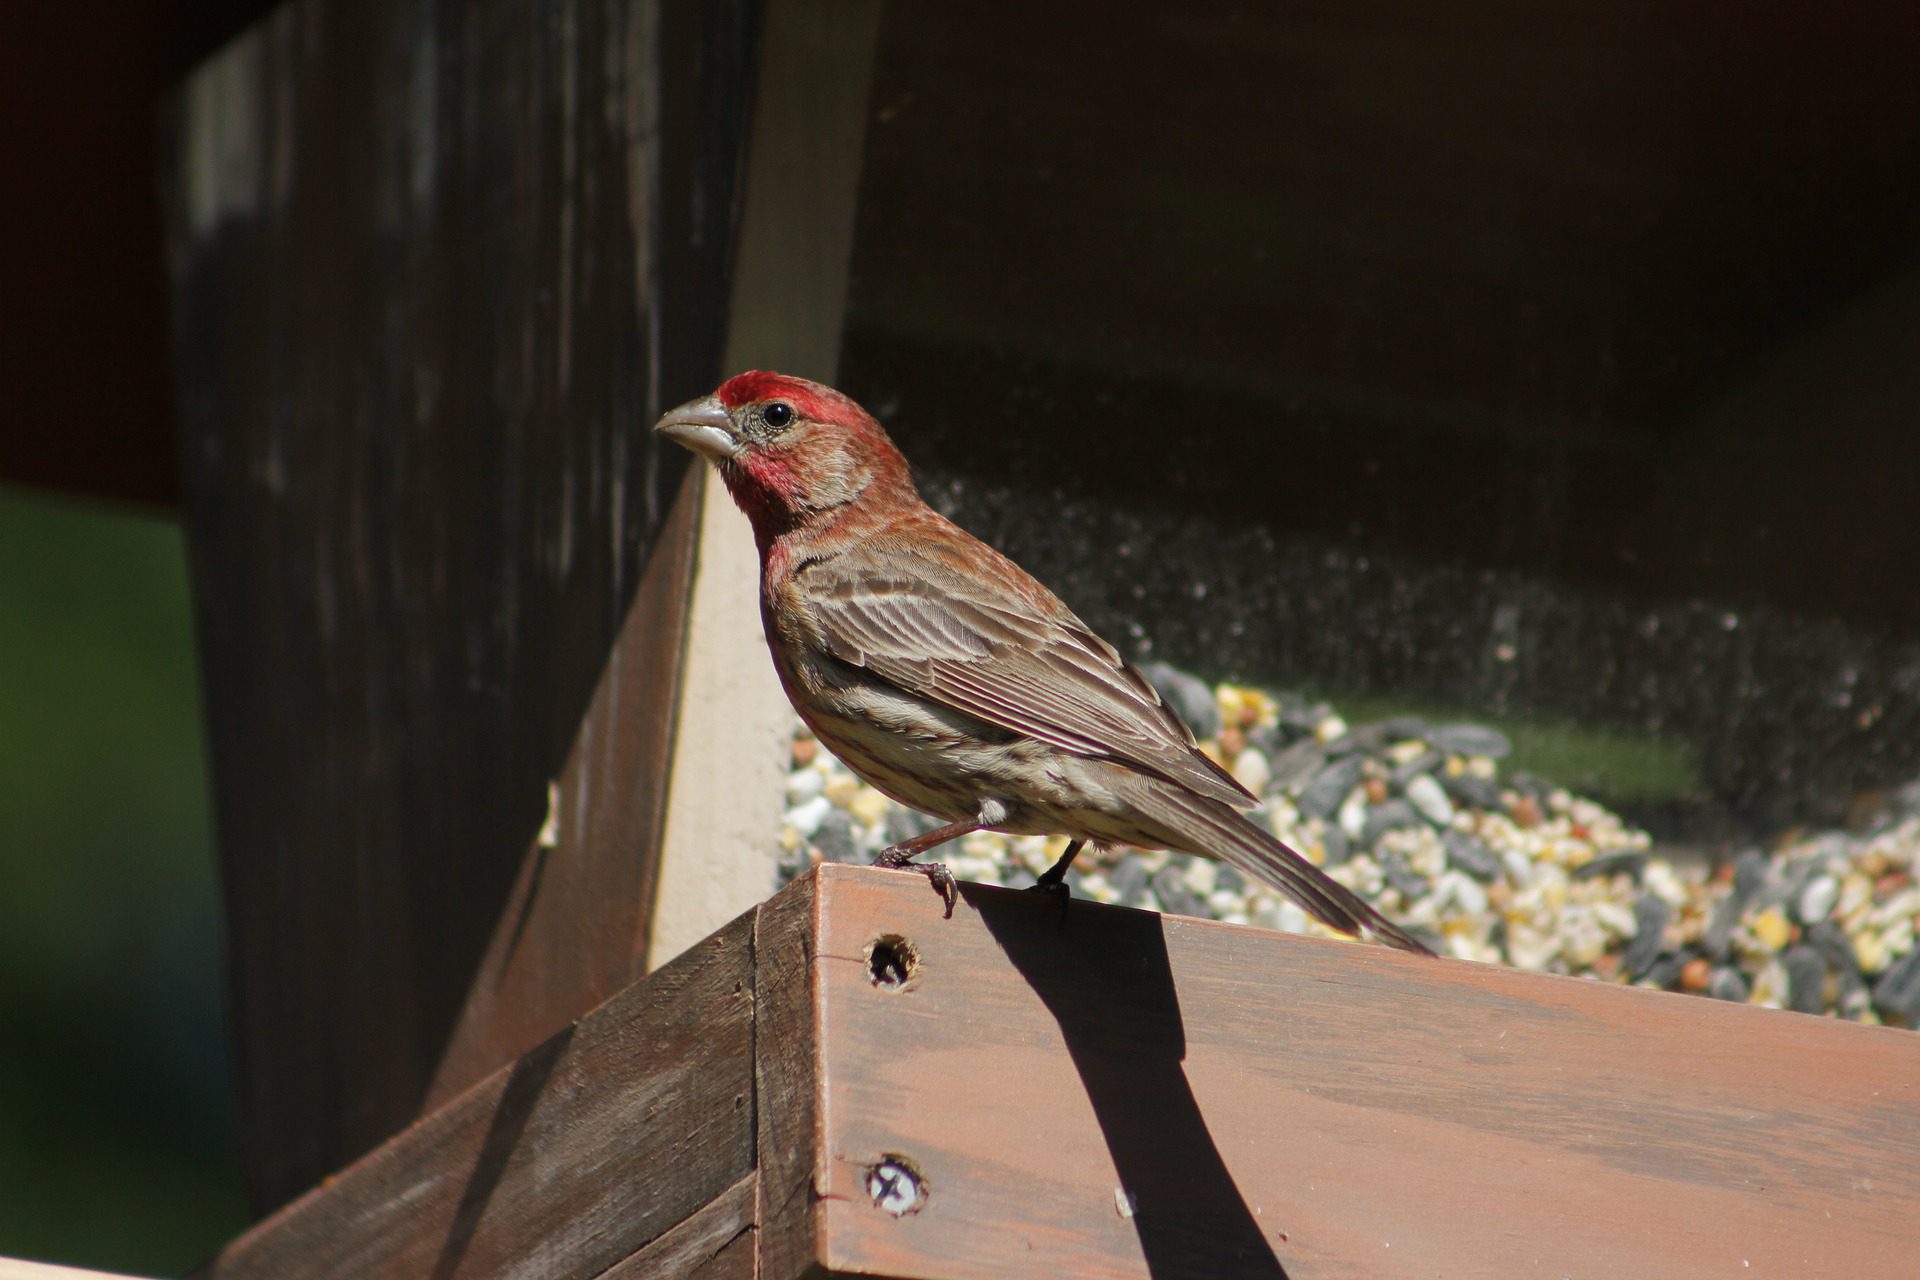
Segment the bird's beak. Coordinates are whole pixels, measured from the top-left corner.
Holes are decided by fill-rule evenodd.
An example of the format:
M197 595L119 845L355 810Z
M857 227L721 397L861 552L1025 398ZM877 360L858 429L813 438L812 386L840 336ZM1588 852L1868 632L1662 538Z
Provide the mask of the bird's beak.
M654 426L654 431L697 453L717 460L735 456L740 450L729 414L716 396L710 395L689 402L665 414Z

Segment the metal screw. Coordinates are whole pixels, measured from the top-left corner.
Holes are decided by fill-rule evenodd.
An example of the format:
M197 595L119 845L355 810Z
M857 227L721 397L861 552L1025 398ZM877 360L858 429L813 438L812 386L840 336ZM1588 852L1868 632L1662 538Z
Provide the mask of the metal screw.
M897 1155L887 1155L867 1170L866 1187L874 1205L897 1217L916 1212L926 1200L926 1190L921 1177L905 1158Z

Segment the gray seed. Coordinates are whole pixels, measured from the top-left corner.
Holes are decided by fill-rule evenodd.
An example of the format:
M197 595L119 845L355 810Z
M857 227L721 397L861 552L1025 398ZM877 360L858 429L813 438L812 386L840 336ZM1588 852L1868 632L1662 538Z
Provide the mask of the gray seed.
M1711 997L1735 1003L1746 1003L1750 990L1746 978L1736 969L1729 967L1719 967L1712 972L1708 992Z
M1500 809L1500 792L1498 784L1492 780L1468 773L1452 777L1443 776L1441 785L1455 801L1470 808L1486 811Z
M1836 1008L1840 1016L1854 1020L1860 1019L1872 1006L1871 992L1866 982L1856 969L1842 967L1835 969L1837 990Z
M1511 741L1498 730L1478 725L1463 723L1433 728L1426 736L1434 746L1444 751L1463 756L1484 756L1499 759L1511 754Z
M862 860L858 853L849 814L845 810L834 809L824 817L812 836L812 842L827 862L848 863Z
M1148 873L1144 863L1138 855L1129 854L1122 857L1107 873L1107 882L1115 894L1117 901L1126 906L1140 906L1144 901L1148 885Z
M1430 749L1392 770L1387 777L1391 786L1404 790L1412 780L1421 775L1430 773L1444 764L1445 758L1443 753Z
M1446 853L1449 865L1483 882L1490 882L1500 874L1503 864L1490 847L1477 837L1464 832L1449 830L1441 833L1441 840Z
M1662 952L1664 941L1664 932L1671 918L1671 907L1654 893L1642 894L1634 906L1636 933L1623 954L1623 965L1630 978L1637 981L1652 969Z
M1326 753L1313 738L1305 738L1295 742L1281 750L1271 758L1270 788L1295 795L1315 777L1326 764Z
M1920 1025L1920 949L1915 949L1887 969L1874 983L1872 989L1873 1004L1886 1018L1899 1020L1906 1026Z
M1335 824L1327 824L1322 836L1323 856L1325 865L1330 867L1346 862L1351 856L1352 850L1351 841L1342 828Z
M1598 855L1573 871L1571 878L1577 881L1610 877L1623 874L1631 876L1636 883L1640 882L1647 860L1647 855L1637 851L1627 850Z
M1152 877L1151 883L1154 895L1158 900L1164 912L1176 915L1204 917L1207 913L1204 906L1184 881L1184 868L1171 862Z
M1809 943L1823 954L1831 967L1840 972L1858 974L1858 960L1851 940L1837 923L1826 919L1810 927L1806 936Z
M1327 764L1300 794L1296 802L1297 809L1305 817L1327 818L1335 813L1360 779L1364 763L1359 757L1350 757Z
M1678 980L1681 972L1692 956L1684 952L1661 954L1649 967L1640 981L1644 984L1664 990L1671 989Z
M1392 717L1378 723L1377 728L1380 735L1388 742L1397 742L1412 739L1428 740L1430 733L1430 724L1421 717L1408 715Z
M1802 944L1790 947L1783 957L1783 965L1787 974L1789 993L1789 1008L1799 1012L1817 1014L1823 1012L1825 1007L1825 988L1828 969L1826 958L1812 946Z
M1389 799L1383 803L1372 807L1367 813L1358 842L1365 848L1372 849L1376 847L1381 836L1388 831L1421 826L1421 818L1413 805L1402 799Z
M1734 866L1733 895L1743 906L1751 901L1766 883L1768 871L1768 860L1765 854L1755 848L1743 851L1737 858Z
M1377 724L1353 728L1339 738L1325 746L1331 757L1341 757L1356 754L1374 754L1379 752L1387 743Z
M1413 872L1399 852L1388 852L1381 855L1379 861L1385 879L1409 903L1425 897L1430 889L1426 880Z
M1221 727L1220 715L1213 691L1205 682L1164 662L1149 662L1140 669L1165 701L1200 739L1217 737Z

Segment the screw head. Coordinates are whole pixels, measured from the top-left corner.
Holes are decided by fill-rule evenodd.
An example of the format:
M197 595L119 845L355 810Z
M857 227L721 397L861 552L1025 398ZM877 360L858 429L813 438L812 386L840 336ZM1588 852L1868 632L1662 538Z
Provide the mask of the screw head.
M925 1178L912 1163L903 1156L886 1155L866 1170L865 1186L875 1206L896 1217L918 1212L928 1196Z

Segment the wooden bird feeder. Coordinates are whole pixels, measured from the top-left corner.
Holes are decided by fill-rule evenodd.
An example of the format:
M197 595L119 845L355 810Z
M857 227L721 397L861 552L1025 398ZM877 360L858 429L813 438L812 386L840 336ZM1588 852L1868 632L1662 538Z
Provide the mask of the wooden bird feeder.
M205 1265L210 1278L572 1276L661 1280L1525 1276L1911 1277L1920 1218L1920 1037L1902 1032L1075 902L970 885L951 920L920 877L828 864L768 897L785 709L715 712L764 673L751 587L684 458L646 438L656 412L755 364L831 378L838 353L879 4L631 0L292 0L202 67L168 104L162 157L188 518L227 906L244 1165L259 1223Z

